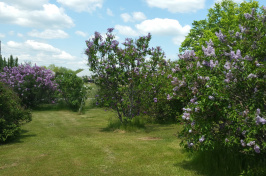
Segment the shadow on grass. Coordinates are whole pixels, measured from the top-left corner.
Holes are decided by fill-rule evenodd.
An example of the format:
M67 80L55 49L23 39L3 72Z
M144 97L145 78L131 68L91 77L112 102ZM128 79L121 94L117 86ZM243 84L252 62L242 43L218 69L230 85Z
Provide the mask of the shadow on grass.
M193 154L189 153L188 156L192 160L179 163L174 164L175 167L181 167L187 170L191 170L195 171L200 174L208 176L236 176L240 175L255 176L261 176L266 175L266 160L265 156L246 156L229 152L225 150L218 150L210 152L198 152Z
M8 139L4 142L2 143L0 143L0 145L14 144L19 143L23 143L24 141L24 139L34 137L37 135L33 134L26 134L30 132L27 130L21 130L19 134L19 135L16 136Z

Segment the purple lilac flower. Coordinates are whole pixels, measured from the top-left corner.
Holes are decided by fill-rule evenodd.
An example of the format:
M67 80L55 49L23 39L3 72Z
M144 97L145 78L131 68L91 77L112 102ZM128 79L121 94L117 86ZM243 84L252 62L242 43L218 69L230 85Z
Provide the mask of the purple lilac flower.
M229 70L231 67L231 63L227 61L224 66L225 69Z
M266 122L266 120L263 118L259 116L258 115L255 119L257 125L262 124L263 126Z
M202 48L203 51L205 56L214 56L215 58L215 50L212 46L208 45L206 49L203 45Z
M102 37L100 33L99 32L95 32L95 39L99 38L100 40L101 41L102 41Z
M247 143L247 147L248 145L249 147L253 145L255 145L255 141L249 141L251 142Z
M170 82L174 85L176 85L178 83L178 79L175 77L173 77L173 81Z
M167 100L171 100L172 98L168 93L167 98Z
M184 112L186 113L183 113L182 119L187 120L191 119L190 118L190 113Z
M172 78L172 75L170 74L166 77L168 78Z
M188 142L188 146L189 148L193 146L194 144L192 142Z
M248 13L245 13L244 15L246 19L248 19L252 18L252 15Z
M252 73L250 74L249 74L247 78L256 78L258 76Z
M199 142L201 142L202 143L205 139L203 135L199 140Z
M225 39L226 35L222 34L221 30L219 30L219 33L215 32L216 35L221 42L225 42Z
M256 114L259 115L260 115L261 112L259 108L256 110Z
M185 51L181 56L180 54L178 55L180 59L186 60L190 60L194 58L195 56L195 54L194 50L190 50L192 51Z
M180 88L177 86L173 88L174 93L175 92Z
M211 100L212 100L216 99L212 96L207 97Z
M106 30L110 33L113 33L111 32L115 29L113 28L109 28Z
M244 140L241 139L240 141L242 146L245 147L246 146L246 142L245 144Z
M231 59L237 60L242 58L241 53L242 52L238 49L236 52L236 53L233 51L230 52L230 55Z
M243 33L244 31L245 33L246 28L245 28L239 24L240 31Z
M256 153L260 153L260 148L257 144L256 146L255 144L254 149Z
M153 99L156 104L158 100L157 99L157 98L155 98Z

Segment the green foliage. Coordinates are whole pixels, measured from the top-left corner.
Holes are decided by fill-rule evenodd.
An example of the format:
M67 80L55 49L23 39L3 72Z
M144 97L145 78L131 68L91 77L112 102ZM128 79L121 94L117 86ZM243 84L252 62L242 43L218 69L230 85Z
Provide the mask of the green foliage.
M82 78L78 77L76 74L83 70L81 69L76 70L78 71L73 71L69 69L62 67L56 67L55 65L51 65L47 68L49 68L55 72L55 79L59 86L58 87L60 90L59 97L59 101L62 101L66 103L68 107L74 111L78 111L81 112L87 98L88 94L89 87L85 86L83 81Z
M18 135L20 131L20 127L24 122L28 122L31 121L31 115L29 111L24 109L20 104L21 101L14 91L12 91L12 89L7 87L4 83L0 82L0 142L3 142L10 138L14 137Z
M6 62L6 58L2 58L1 54L0 56L0 73L3 69L3 68L7 66L8 67L14 67L18 66L18 58L15 58L15 60L11 54L9 58L8 57Z
M214 32L219 32L219 30L228 37L230 35L230 31L239 31L239 25L244 19L244 13L250 13L252 8L258 9L259 6L257 1L244 2L240 4L235 3L231 0L224 0L219 3L215 3L214 7L209 9L208 18L204 20L196 21L193 22L192 25L193 26L190 32L182 43L179 49L179 53L183 52L187 50L194 50L197 56L203 56L202 45L205 45L205 41L209 41L211 39L215 46L217 46L219 42ZM234 48L240 49L241 44L240 43L236 46L232 45L233 49ZM240 51L244 54L248 54L245 49ZM251 38L254 35L250 35ZM220 49L216 48L218 50Z

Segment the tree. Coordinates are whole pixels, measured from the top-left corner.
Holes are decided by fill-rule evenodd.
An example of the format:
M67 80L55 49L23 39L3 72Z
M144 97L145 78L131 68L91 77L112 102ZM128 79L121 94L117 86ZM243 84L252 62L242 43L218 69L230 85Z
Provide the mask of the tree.
M196 21L192 23L193 26L190 32L182 43L179 52L181 53L187 50L194 50L197 55L203 56L202 46L205 45L205 41L209 41L211 39L218 51L219 49L219 42L217 37L215 33L218 33L221 29L221 31L225 36L229 36L231 32L239 30L239 22L244 21L244 13L251 13L251 9L254 8L256 12L259 7L259 5L257 1L244 2L240 4L235 3L231 0L224 0L219 3L215 3L214 8L210 8L207 16L208 18L204 20ZM240 48L237 46L231 46L234 48ZM242 52L244 52L248 49L243 49Z

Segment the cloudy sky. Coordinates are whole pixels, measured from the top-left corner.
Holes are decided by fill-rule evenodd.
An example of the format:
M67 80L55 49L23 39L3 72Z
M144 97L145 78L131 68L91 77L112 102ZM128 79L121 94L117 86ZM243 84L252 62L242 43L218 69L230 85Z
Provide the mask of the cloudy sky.
M117 36L118 41L122 43L125 38L136 38L139 36L146 35L150 32L152 36L151 46L161 46L166 55L167 59L176 60L180 44L188 33L194 20L198 20L205 19L209 8L211 8L217 0L0 0L0 39L2 42L2 56L7 57L11 54L16 57L18 57L20 62L29 61L40 66L54 64L58 66L63 66L75 70L79 68L86 69L79 75L84 75L89 74L86 64L86 56L84 52L86 48L85 41L88 39L97 31L103 34L106 33L107 28L114 27L114 32ZM235 0L235 2L241 2L241 0Z

